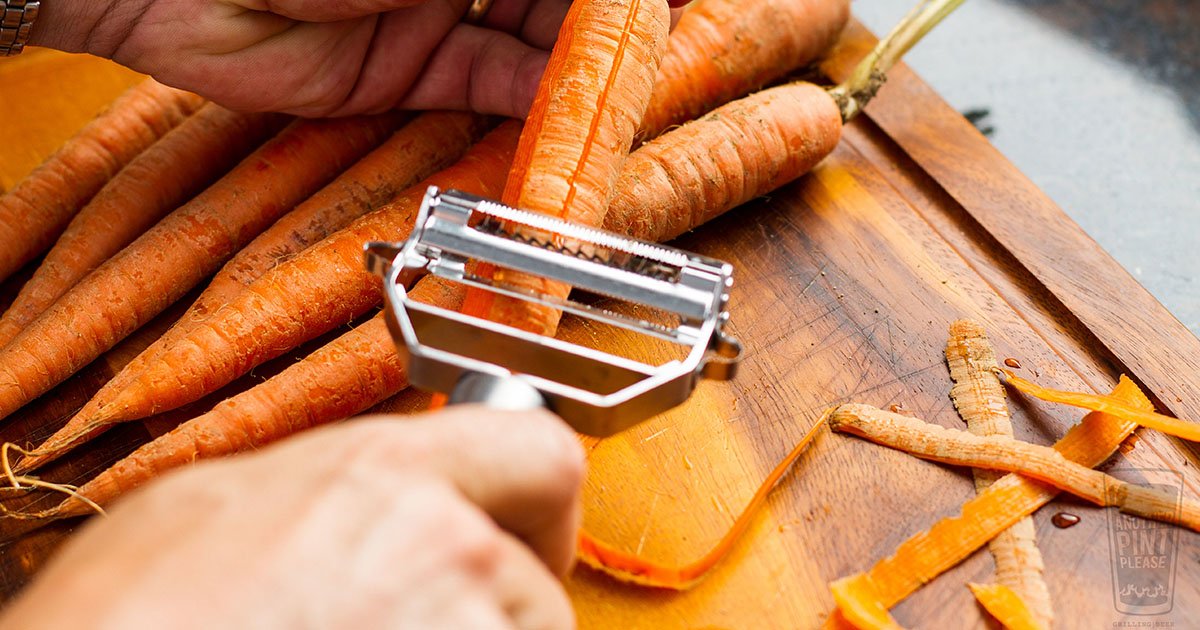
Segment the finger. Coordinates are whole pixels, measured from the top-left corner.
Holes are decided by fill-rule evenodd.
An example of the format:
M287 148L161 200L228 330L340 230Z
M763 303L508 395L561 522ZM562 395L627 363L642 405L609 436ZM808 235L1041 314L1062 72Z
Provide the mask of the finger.
M501 534L499 558L493 584L498 602L512 621L514 627L524 630L552 630L576 627L573 609L561 583L526 545L509 535Z
M372 465L417 467L453 484L466 498L480 507L500 526L528 544L554 574L565 575L573 564L577 533L581 518L579 497L585 466L579 441L560 419L545 411L529 412L499 412L476 406L459 406L401 424L390 418L370 423Z
M329 22L357 18L393 10L407 8L428 3L451 4L458 8L460 16L465 11L468 0L340 0L332 2L328 0L225 0L231 5L254 11L269 12L296 20L311 22Z
M544 50L550 50L557 38L558 33L571 4L570 0L496 0L480 25L489 28L517 35L521 40L534 47Z
M366 103L392 101L405 109L463 109L520 118L528 112L547 62L549 53L531 47L510 35L497 31L463 24L455 27L432 54L413 84L405 90L398 90L396 84L387 82L384 72L368 61L358 87L347 103L347 108L366 107Z

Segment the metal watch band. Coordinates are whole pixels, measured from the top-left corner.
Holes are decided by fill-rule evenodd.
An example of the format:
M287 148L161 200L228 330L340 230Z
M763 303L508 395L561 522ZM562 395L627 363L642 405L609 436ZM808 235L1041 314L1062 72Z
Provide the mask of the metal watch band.
M40 0L0 0L0 57L16 55L22 52L27 41L34 22L38 14L40 4Z

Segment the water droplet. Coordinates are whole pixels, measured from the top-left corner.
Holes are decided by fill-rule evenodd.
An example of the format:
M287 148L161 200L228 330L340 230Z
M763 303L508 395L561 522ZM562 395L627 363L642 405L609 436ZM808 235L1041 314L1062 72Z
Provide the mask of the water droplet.
M1061 512L1054 515L1051 520L1053 525L1061 529L1064 529L1072 527L1080 522L1080 517L1069 513Z
M1004 360L1004 364L1010 368L1019 369L1021 365L1018 360L1010 357Z

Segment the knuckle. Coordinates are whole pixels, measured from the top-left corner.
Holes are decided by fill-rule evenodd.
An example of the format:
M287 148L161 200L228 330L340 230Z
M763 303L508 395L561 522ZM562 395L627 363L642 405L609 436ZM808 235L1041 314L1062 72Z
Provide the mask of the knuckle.
M433 530L431 540L437 540L443 560L447 565L469 574L481 577L491 576L496 570L497 563L501 554L502 538L499 530L487 517L467 503L457 492L447 487L440 490L429 501L429 513Z

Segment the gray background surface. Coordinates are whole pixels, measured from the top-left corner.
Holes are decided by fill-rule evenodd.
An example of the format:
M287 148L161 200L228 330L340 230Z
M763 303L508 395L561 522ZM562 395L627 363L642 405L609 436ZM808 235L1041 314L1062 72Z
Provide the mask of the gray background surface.
M910 53L906 62L959 111L987 109L988 115L977 123L995 145L1196 334L1200 335L1200 0L969 0ZM853 9L857 17L878 34L886 33L911 7L915 0L854 0Z

